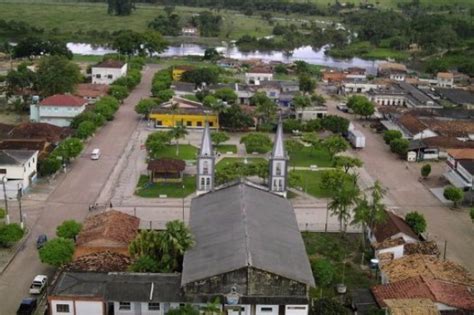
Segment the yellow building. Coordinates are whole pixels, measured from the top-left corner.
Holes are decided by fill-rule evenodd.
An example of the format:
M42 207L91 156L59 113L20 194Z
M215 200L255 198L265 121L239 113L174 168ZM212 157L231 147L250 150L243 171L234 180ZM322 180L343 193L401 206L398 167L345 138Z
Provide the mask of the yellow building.
M195 69L191 66L188 66L185 65L181 66L176 66L173 68L172 75L173 81L180 81L183 74L184 73L186 72Z
M178 97L173 97L171 100L158 106L153 108L149 116L154 122L155 128L171 128L181 123L188 128L192 129L195 128L203 128L207 120L209 127L215 129L219 128L218 114L215 113L205 108L201 103Z

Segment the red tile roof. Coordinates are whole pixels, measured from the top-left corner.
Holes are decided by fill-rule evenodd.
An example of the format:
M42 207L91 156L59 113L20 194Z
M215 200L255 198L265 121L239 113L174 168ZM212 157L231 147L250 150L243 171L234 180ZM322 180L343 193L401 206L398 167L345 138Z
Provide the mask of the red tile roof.
M75 106L79 107L87 104L87 101L80 97L67 94L58 94L51 96L44 99L40 102L40 105L49 106Z
M454 158L454 159L461 160L474 160L474 149L450 149L452 150L448 150L448 154Z
M406 113L402 115L401 115L399 119L399 123L411 133L414 135L427 129L427 126L419 119L410 113Z
M178 173L184 171L185 167L186 166L184 160L165 158L161 158L163 159L153 160L149 161L147 169L156 173Z
M413 277L408 279L387 284L374 286L371 290L376 300L380 307L385 307L387 306L385 302L386 299L407 299L426 298L438 303L465 310L474 310L474 295L470 292L469 287L419 276L421 277Z
M107 94L109 90L109 86L105 84L95 84L85 83L83 84L79 84L76 86L75 95L82 97L90 97L95 98L107 95Z
M27 122L19 125L9 132L8 137L14 139L46 139L50 143L56 143L72 134L72 129L64 127L60 127L46 123L35 123Z
M106 60L99 63L92 67L105 68L117 68L119 69L123 67L126 63L122 61L118 60L114 60L110 59L111 60Z
M403 233L415 239L418 239L418 236L416 234L408 225L403 219L392 212L386 211L387 215L385 221L376 225L373 231L377 242L382 242L387 239L399 233Z
M271 67L267 66L255 66L250 69L249 69L248 73L265 73L269 74L273 73Z

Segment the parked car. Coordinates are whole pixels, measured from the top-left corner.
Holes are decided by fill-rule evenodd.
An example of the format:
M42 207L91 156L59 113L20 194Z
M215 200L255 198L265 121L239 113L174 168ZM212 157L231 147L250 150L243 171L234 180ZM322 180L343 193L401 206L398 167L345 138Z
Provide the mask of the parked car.
M36 275L30 287L29 292L31 294L41 294L44 289L46 288L48 280L48 277L45 275Z
M347 113L349 112L349 110L346 104L342 103L339 104L335 107L340 111Z
M18 309L16 314L19 315L33 315L37 307L37 302L36 298L24 298L21 303Z
M36 243L37 249L39 249L45 245L45 244L48 240L46 235L44 234L42 234L38 236Z

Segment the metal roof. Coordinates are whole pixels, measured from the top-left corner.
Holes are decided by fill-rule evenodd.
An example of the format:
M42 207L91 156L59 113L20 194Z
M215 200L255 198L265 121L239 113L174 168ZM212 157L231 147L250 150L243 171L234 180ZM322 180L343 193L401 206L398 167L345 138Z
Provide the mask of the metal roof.
M29 150L0 150L0 165L22 165L28 161L32 156L38 152L39 151Z
M283 130L281 117L280 117L275 137L275 139L272 154L272 158L281 159L285 159L287 158L284 146L283 134Z
M198 154L202 157L206 157L205 156L209 157L213 156L213 153L212 144L209 126L209 123L206 121L201 144L200 149L200 153Z
M197 245L185 252L181 285L244 268L253 267L289 279L314 286L314 280L304 244L298 227L294 211L288 200L269 192L242 182L238 182L218 190L192 199L191 207L190 228Z

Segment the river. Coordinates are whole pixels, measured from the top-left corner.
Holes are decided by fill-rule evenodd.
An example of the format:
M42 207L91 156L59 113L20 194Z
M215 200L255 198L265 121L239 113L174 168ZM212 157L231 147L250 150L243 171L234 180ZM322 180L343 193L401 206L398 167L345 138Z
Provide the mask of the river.
M262 52L258 51L252 52L243 52L233 45L228 47L224 46L216 47L216 49L226 57L242 60L255 59L260 59L267 62L272 61L280 61L285 63L289 63L297 60L301 60L313 64L337 68L359 67L367 69L367 73L375 73L378 60L367 60L359 58L341 59L333 58L325 54L326 46L315 51L311 46L304 46L293 50L290 55L280 51L274 51ZM195 56L203 56L206 47L198 44L181 44L181 45L168 47L167 50L159 55L163 57L184 56L192 55ZM87 55L102 55L116 51L103 46L94 46L90 44L82 43L68 43L67 46L74 54Z

